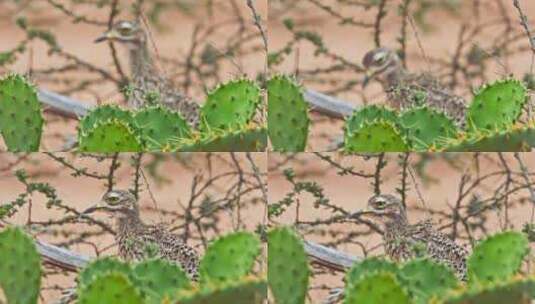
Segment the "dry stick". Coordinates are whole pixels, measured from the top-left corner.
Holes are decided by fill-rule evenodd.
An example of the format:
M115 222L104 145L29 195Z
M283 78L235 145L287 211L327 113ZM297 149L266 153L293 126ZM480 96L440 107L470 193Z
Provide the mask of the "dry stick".
M37 240L35 240L35 244L39 253L42 257L45 263L70 271L77 271L82 268L90 262L91 258L71 251L66 249L62 248Z
M530 73L533 73L533 59L535 56L535 36L532 35L530 28L528 24L528 19L526 15L524 14L522 9L519 4L518 0L513 0L513 5L517 8L521 21L522 22L520 22L524 29L528 38L533 54L532 58L532 62L530 70Z
M522 175L527 185L530 185L531 183L529 175L529 171L522 160L519 153L514 153L514 157L518 160L519 166L521 170ZM532 204L531 222L532 224L535 218L535 191L532 187L528 187Z

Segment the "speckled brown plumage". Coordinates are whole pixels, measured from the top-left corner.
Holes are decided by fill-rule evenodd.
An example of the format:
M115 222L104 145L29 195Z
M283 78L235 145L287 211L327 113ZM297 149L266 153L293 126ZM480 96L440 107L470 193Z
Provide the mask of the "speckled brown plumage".
M128 105L133 108L139 108L147 103L147 97L151 96L162 104L168 107L179 111L182 115L192 126L196 127L199 120L199 105L180 92L156 67L147 46L147 35L138 23L127 21L121 21L114 24L110 30L104 33L101 37L96 40L98 42L106 40L116 41L125 45L128 49L131 74L131 88L129 91Z
M433 228L431 221L428 220L414 224L409 224L404 207L399 199L392 195L377 195L370 199L366 210L362 211L356 214L369 218L383 229L383 235L385 251L388 256L395 261L404 262L419 256L424 255L437 262L446 264L452 268L461 280L466 280L466 259L468 255L468 251L462 246L457 244L446 235Z
M197 252L191 247L183 242L180 236L169 232L163 225L147 225L142 222L140 218L135 196L128 191L120 190L114 190L107 193L103 196L101 206L92 207L84 212L89 213L99 210L105 211L111 213L116 221L116 233L115 237L118 244L120 258L130 261L137 261L153 257L157 257L178 263L193 281L198 279L198 268L199 258Z
M372 78L380 82L388 96L388 103L391 107L401 110L410 108L424 104L444 112L460 126L464 125L466 110L465 100L461 97L454 94L448 89L440 84L438 80L431 75L426 73L418 74L413 74L404 69L398 56L395 52L386 48L378 48L367 53L363 59L363 65L367 72L367 77L365 84Z

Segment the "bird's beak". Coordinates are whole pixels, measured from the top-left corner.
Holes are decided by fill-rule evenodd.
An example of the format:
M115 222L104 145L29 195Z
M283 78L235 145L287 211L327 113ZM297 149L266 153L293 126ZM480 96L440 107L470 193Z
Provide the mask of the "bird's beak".
M112 40L116 38L114 31L110 30L103 33L103 34L94 40L94 43L100 43L100 42Z
M369 83L373 78L373 72L372 72L369 70L365 72L365 75L362 84L362 88L364 89Z
M356 218L358 218L362 216L371 215L375 215L376 213L375 211L367 207L365 208L360 210L355 212L356 213L351 214L351 217Z
M102 202L99 202L95 204L82 212L81 215L85 215L90 214L96 211L105 209L105 208Z

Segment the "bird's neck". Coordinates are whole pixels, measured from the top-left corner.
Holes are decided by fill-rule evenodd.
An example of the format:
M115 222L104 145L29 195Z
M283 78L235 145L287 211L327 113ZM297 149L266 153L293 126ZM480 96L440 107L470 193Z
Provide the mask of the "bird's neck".
M131 232L137 230L135 229L144 225L139 216L139 211L135 210L130 210L120 215L116 218L117 232L118 236L130 234Z
M392 215L392 216L388 218L388 220L384 222L384 230L385 236L398 234L405 230L408 226L409 224L407 219L406 216L397 214L399 215Z
M405 78L407 74L406 70L399 64L395 64L386 68L381 74L379 78L380 83L382 84L383 88L388 89L392 88L393 87L397 87L402 83Z
M129 47L129 55L130 61L131 73L133 80L136 85L140 83L139 79L146 75L148 70L152 69L153 62L150 54L148 48L146 40L134 45Z

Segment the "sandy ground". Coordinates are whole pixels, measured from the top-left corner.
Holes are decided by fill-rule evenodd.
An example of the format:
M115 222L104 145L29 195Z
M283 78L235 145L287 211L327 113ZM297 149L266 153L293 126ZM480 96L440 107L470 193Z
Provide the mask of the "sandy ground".
M0 3L0 52L8 50L14 47L25 38L25 33L15 25L16 18L25 17L31 25L52 32L56 37L58 43L63 50L78 57L98 68L106 70L116 75L109 47L105 44L92 43L106 28L82 23L74 24L60 12L54 9L44 1L32 1L30 8L17 12L10 3ZM214 1L226 8L219 14L215 13L209 16L202 4L193 5L189 13L182 13L177 10L162 12L161 19L164 28L150 27L151 43L151 51L156 58L177 59L184 60L189 54L196 25L200 25L203 30L214 26L219 33L204 40L198 48L202 50L205 45L210 45L220 51L225 49L227 41L234 35L238 25L228 25L230 18L226 0ZM265 69L265 54L261 51L249 52L252 47L262 46L260 37L244 44L244 51L229 55L221 63L219 75L221 82L245 75L253 79ZM17 63L9 67L10 71L26 74L33 69L47 69L56 68L65 64L66 60L57 56L48 54L48 49L43 42L37 41L29 45L30 51L18 57ZM63 137L76 133L76 123L71 120L64 120L54 115L47 115L41 150L52 151L61 151L64 144ZM102 83L68 96L90 104L113 103L123 103L123 96L113 84ZM93 20L106 21L109 13L106 9L97 10L91 7L81 6L75 12ZM187 93L199 102L203 102L207 91L213 89L217 83L209 83L207 88L200 83L193 83L193 89ZM64 88L63 84L51 83L42 77L32 77L33 81L42 88L61 92ZM238 6L246 27L252 32L255 28L250 16L251 12L245 4L238 1ZM64 81L68 82L74 79L95 79L98 75L85 73L66 73ZM129 6L134 1L122 1L122 12L116 20L128 20L132 18ZM127 50L117 44L119 58L125 71L129 71ZM257 13L267 19L267 0L255 1ZM158 66L162 73L172 79L175 72L170 66L159 61ZM0 74L9 71L0 67ZM0 150L5 150L2 143Z
M284 178L283 171L291 167L295 172L297 181L317 182L324 190L325 197L329 199L331 204L353 212L365 208L368 200L374 193L370 180L349 175L339 175L336 169L312 154L302 154L280 166L285 157L272 153L269 159L269 174L268 179L270 204L278 203L292 189L292 185ZM408 207L424 207L446 211L456 202L460 180L463 172L475 172L471 154L458 154L453 162L454 166L444 159L435 159L428 164L423 172L437 181L431 182L415 174L416 184L409 182ZM328 219L332 215L331 211L313 206L314 198L307 193L298 196L299 208L291 207L280 217L273 219L272 224L293 225L297 218L302 222ZM312 228L307 225L300 225L298 229L305 239L325 244L341 238L340 234L346 235L352 232L357 232L357 228L351 222L342 224L322 225ZM354 237L349 241L338 245L337 249L354 256L377 255L383 254L382 241L378 233L363 237ZM488 217L489 233L510 229L521 230L523 224L531 221L532 206L527 205L510 210L510 223L506 226L499 218L504 214L497 211L494 215ZM398 160L394 154L390 154L386 157L389 163L383 172L382 193L395 194L395 189L400 185ZM361 158L330 154L334 160L346 166L351 166L357 171L373 174L375 161L364 162ZM332 287L343 287L343 273L336 273L331 275L321 275L311 279L311 289L324 285ZM479 195L489 195L495 191L499 179L491 179L477 187L475 193ZM496 170L497 166L495 160L482 160L481 165L481 175ZM408 211L409 221L413 223L430 217L425 212ZM532 173L535 167L535 153L526 153L521 156ZM328 294L324 291L312 290L310 303L321 303L320 299L325 299ZM505 156L512 168L517 168L513 155L509 154ZM412 153L411 161L413 167L421 156ZM418 188L426 205L420 201L416 191ZM431 217L439 227L443 223L435 217ZM319 229L325 229L328 233L317 233ZM529 193L525 191L520 194L529 198ZM364 252L363 247L373 250ZM459 241L468 246L466 241Z
M339 20L307 1L295 1L297 9L289 10L281 10L280 1L273 1L274 5L269 6L269 44L271 52L281 50L292 38L292 34L283 24L283 20L289 19L293 20L296 30L310 31L320 36L325 46L329 51L353 64L360 65L364 54L375 47L372 29L341 25ZM439 58L446 60L455 54L459 32L464 22L473 21L475 17L469 14L472 1L459 1L464 4L454 14L443 9L436 9L427 14L426 21L432 25L431 30L424 31L420 28L416 31L409 29L407 45L408 55L408 69L412 72L429 72L436 75L437 65L428 63L424 58ZM271 69L270 73L279 72L299 75L299 79L305 87L323 92L329 92L340 85L339 82L349 80L361 80L364 75L353 72L339 72L335 69L329 73L317 74L309 71L321 71L339 62L325 56L314 54L317 48L307 41L302 41L293 45L292 52L282 63ZM339 120L331 120L312 112L313 123L309 135L307 151L325 151L331 147L334 140L342 135L343 122ZM521 79L529 69L532 57L528 51L518 55L505 58L499 56L489 64L486 75L490 81L512 74ZM331 93L336 97L355 105L381 103L386 101L380 85L374 81L364 91L359 84L352 85L349 91L340 93ZM388 13L383 22L381 38L383 47L399 48L398 39L401 20L397 13L398 1L388 1L387 9ZM374 23L377 9L366 10L337 4L335 0L323 0L320 4L331 8L336 13L344 17L351 18L357 22ZM502 29L495 26L467 41L467 45L476 45L486 48L491 42L504 34ZM501 14L496 1L485 0L481 2L481 20L486 23L499 22ZM513 20L512 29L508 34L514 35L521 34L523 30L518 23L517 13L510 1L503 1L507 15ZM471 90L465 83L460 83L455 92L470 100ZM535 1L521 0L520 2L526 13L535 12ZM526 36L524 47L529 43Z
M213 155L213 166L209 167L202 153L190 154L184 153L160 163L156 171L160 177L166 178L164 183L150 175L147 166L144 171L154 198L154 202L145 186L140 198L141 217L147 223L168 223L172 228L182 225L182 220L177 220L167 212L183 213L183 208L189 201L194 175L201 175L201 182L222 172L228 172L231 167L231 161L228 154ZM104 181L82 177L78 178L72 176L73 171L64 168L44 154L34 153L25 160L0 173L0 202L6 203L15 199L19 193L24 192L24 186L15 179L14 172L19 169L25 169L33 182L46 182L56 189L59 197L68 206L80 211L84 210L98 201L105 190ZM240 218L235 210L226 210L220 213L217 221L218 235L238 230L254 231L258 225L265 223L265 208L260 202L254 204L248 203L240 208ZM29 204L25 206L13 217L4 223L24 225L30 217L33 222L44 222L61 218L64 214L56 208L46 208L44 195L36 195L31 196L31 213ZM117 254L115 243L110 233L96 237L90 237L87 242L71 246L69 250L89 256ZM31 232L40 239L56 244L83 231L97 231L93 228L76 222L54 227L57 232L42 233L43 227ZM85 167L88 172L105 173L109 162L101 163L93 159L84 159L68 154L57 153L54 155L64 157L80 168ZM131 187L133 169L127 165L129 161L128 155L122 154L123 165L117 172L117 189ZM205 193L208 197L221 198L235 179L226 177L220 180ZM43 288L50 287L56 284L63 286L74 286L74 276L53 275L43 282ZM266 172L266 156L262 153L253 153L252 157L260 172ZM58 298L58 292L42 291L42 303L50 303ZM17 160L15 155L0 154L1 169ZM198 233L193 231L196 236L190 243L200 252L205 250L198 237ZM244 202L252 198L263 197L260 191L254 191L241 197ZM95 218L113 226L113 221L107 214L96 214ZM237 158L250 173L250 167L246 162L245 155L237 155ZM216 236L213 230L203 231L208 241ZM152 157L147 156L145 164L149 163Z

